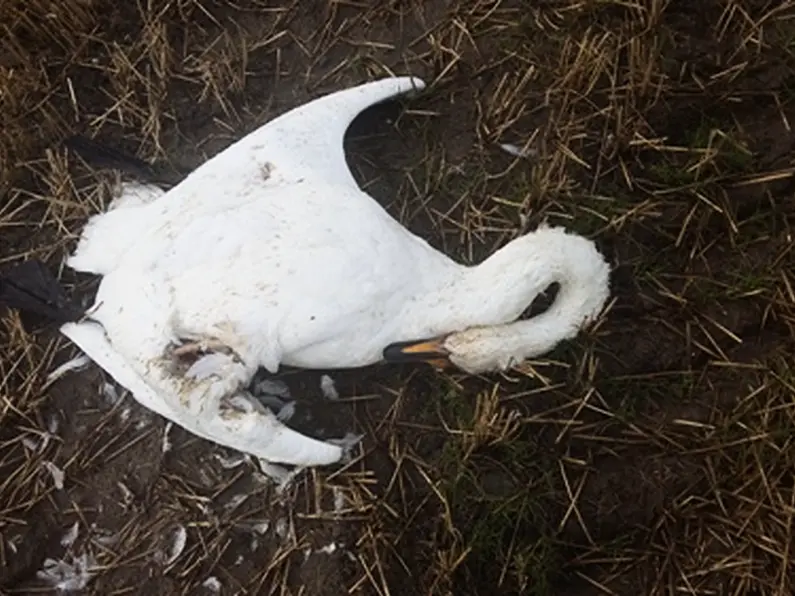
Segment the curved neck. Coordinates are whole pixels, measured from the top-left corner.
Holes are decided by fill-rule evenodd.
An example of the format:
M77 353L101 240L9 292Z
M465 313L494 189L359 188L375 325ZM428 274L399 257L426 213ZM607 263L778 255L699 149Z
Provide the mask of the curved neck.
M426 285L434 288L413 303L404 321L409 321L415 337L439 336L475 327L491 328L506 348L511 344L516 347L538 342L552 345L577 333L585 315L601 310L608 295L609 266L592 242L580 236L566 233L563 228L542 227L510 242L480 264L472 267L458 266L446 280L426 280ZM517 322L518 318L540 293L556 281L561 286L554 304L545 312L531 319Z

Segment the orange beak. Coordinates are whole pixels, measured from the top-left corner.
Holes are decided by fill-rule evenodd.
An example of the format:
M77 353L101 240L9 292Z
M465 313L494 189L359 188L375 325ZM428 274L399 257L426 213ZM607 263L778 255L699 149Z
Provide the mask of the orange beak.
M431 365L438 369L450 368L452 364L449 359L449 353L443 346L443 339L436 339L432 340L424 340L392 343L383 350L383 357L386 362L395 363L423 362Z

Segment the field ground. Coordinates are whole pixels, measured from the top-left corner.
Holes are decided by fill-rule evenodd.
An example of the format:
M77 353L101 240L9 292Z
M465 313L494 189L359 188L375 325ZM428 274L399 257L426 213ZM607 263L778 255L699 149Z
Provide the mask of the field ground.
M91 565L87 594L527 594L536 596L673 594L789 595L795 593L793 518L795 514L795 376L792 371L795 280L793 272L795 73L795 2L754 0L297 1L141 0L128 4L99 0L7 0L0 5L0 185L0 269L33 255L46 260L75 296L91 285L61 267L87 217L107 201L112 171L91 171L59 146L64 137L78 132L184 172L273 116L322 93L392 73L421 75L431 87L418 99L371 110L353 125L346 145L357 179L405 225L463 262L476 262L517 233L548 219L594 238L614 264L612 307L600 324L543 359L508 374L475 378L414 367L332 372L342 399L332 404L320 396L320 372L287 371L280 377L298 398L298 416L312 433L325 436L351 431L365 434L359 455L346 467L304 473L281 496L247 464L225 468L221 449L173 427L163 453L164 422L127 398L115 400L96 366L73 372L48 385L46 374L78 353L50 327L6 311L0 320L0 594L31 594L52 589L39 575L47 558ZM186 546L172 562L167 555L182 530ZM520 156L510 155L499 144L517 145Z

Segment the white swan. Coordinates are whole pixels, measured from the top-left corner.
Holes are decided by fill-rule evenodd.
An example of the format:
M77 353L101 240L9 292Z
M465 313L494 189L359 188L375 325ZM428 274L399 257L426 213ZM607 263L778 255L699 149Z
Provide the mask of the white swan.
M425 87L423 81L409 76L377 80L322 97L277 117L207 161L167 192L153 187L129 185L106 213L93 216L85 227L75 252L66 262L71 268L104 276L86 320L62 324L61 331L144 405L197 435L272 462L306 466L336 463L344 455L341 445L312 439L286 427L245 390L259 366L275 374L281 364L310 368L347 368L400 359L444 359L471 373L496 369L547 351L599 314L608 296L609 267L590 241L557 228L543 228L510 242L479 266L461 266L404 228L357 185L345 161L342 139L351 121L364 109L384 100ZM557 301L546 313L526 321L514 322L535 296L553 282L561 283Z

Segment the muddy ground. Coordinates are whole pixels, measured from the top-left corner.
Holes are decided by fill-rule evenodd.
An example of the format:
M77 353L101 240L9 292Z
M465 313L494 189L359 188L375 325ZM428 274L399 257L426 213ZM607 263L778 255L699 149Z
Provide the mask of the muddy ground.
M188 0L139 2L8 0L2 10L0 264L3 269L31 256L44 259L73 296L89 299L95 282L72 274L62 265L88 215L102 209L117 173L89 169L60 146L63 139L78 132L159 164L175 179L270 118L317 95L391 73L423 76L430 89L419 98L372 108L354 123L346 141L350 165L360 183L402 223L463 263L476 263L516 234L549 220L594 238L614 265L611 309L597 326L547 356L509 373L476 378L412 366L343 371L285 371L279 375L297 401L294 425L318 437L365 434L351 464L303 473L282 493L249 463L146 412L91 364L48 383L47 374L80 353L42 321L2 312L0 375L0 594L35 594L54 590L42 572L48 561L89 561L88 594L528 594L557 596L611 594L793 594L793 375L793 157L795 110L795 23L792 3L755 0L558 2L289 2ZM329 401L320 388L323 373L334 378L341 400Z

